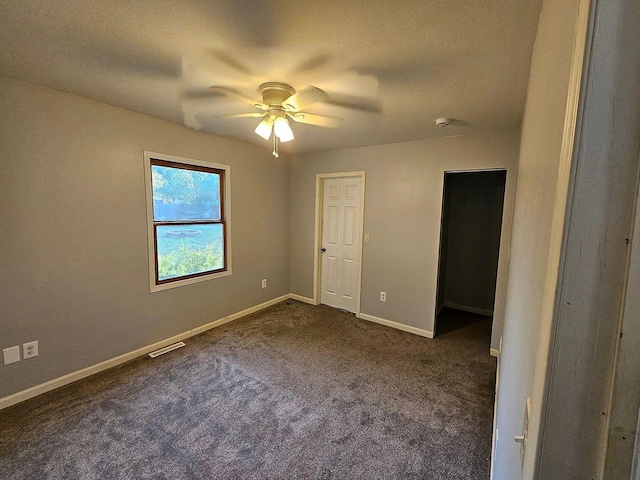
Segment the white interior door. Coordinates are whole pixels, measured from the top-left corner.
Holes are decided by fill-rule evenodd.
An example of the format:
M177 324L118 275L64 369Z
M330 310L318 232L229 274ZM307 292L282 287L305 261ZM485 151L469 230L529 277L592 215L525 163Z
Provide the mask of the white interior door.
M323 193L322 240L321 251L321 303L356 313L358 297L358 275L360 271L361 226L361 177L349 177L347 178L328 178L324 180Z

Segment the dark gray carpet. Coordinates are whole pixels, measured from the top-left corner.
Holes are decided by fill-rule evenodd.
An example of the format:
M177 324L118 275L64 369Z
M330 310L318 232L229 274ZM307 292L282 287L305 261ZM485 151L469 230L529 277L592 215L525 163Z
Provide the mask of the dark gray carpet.
M490 320L477 318L432 340L356 319L353 315L322 306L316 307L290 301L187 340L187 347L152 360L144 357L0 411L0 479L130 479L335 478L472 479L489 479L495 359L489 357Z

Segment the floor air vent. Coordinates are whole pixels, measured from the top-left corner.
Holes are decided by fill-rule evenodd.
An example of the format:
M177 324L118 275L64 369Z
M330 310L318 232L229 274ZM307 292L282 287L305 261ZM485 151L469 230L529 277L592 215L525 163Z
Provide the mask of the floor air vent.
M164 347L155 351L148 353L149 357L154 358L164 354L182 347L186 346L187 345L183 342L179 342Z

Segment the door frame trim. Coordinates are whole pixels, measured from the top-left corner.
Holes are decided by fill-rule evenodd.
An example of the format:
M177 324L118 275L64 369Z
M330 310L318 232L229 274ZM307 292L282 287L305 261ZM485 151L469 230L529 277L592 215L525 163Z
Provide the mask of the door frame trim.
M313 301L314 305L319 305L321 298L321 275L320 246L322 241L323 201L323 189L325 180L335 178L361 178L361 184L360 215L359 261L359 265L357 270L356 291L356 317L360 319L361 305L362 273L363 255L364 222L365 202L365 171L354 171L350 172L322 173L316 175L315 210L314 260L314 272Z

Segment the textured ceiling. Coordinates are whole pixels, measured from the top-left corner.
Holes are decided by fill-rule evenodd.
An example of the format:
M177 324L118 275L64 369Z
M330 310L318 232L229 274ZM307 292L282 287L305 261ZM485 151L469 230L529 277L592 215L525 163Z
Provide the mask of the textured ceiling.
M307 111L345 118L339 129L293 124L296 139L283 147L284 151L296 152L390 143L518 127L522 116L531 56L541 0L406 0L393 3L386 0L272 0L168 1L26 0L0 2L0 74L13 77L230 137L267 145L254 131L258 118L220 119L218 115L257 111L250 105L218 94L185 100L184 91L207 93L209 85L229 85L260 101L256 86L265 81L285 81L299 90L312 83L343 102L373 107L355 110L338 105L313 104ZM435 118L448 117L458 120L446 128L434 127Z

